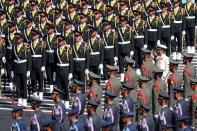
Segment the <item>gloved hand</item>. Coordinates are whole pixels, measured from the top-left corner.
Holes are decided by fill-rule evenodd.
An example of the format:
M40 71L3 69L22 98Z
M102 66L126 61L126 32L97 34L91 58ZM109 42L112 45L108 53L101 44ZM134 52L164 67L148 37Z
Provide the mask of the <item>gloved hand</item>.
M154 118L158 119L156 118L160 117L158 115L154 115Z
M118 61L118 57L114 57L114 61L117 62Z
M134 51L130 51L130 56L133 56L134 55Z
M11 77L13 80L14 76L14 71L11 71Z
M30 76L30 71L27 71L26 76L28 79Z
M88 75L89 74L89 70L87 69L85 69L85 74Z
M2 57L2 61L5 65L6 61L6 58L4 57Z
M157 40L157 45L160 45L161 44L160 40Z
M3 67L1 70L1 75L4 75L5 73L5 69Z
M171 40L174 40L174 36L175 35L171 36Z
M45 70L45 66L42 66L41 69L42 72L46 71Z
M195 26L195 29L197 29L197 26Z
M146 43L143 48L145 48L146 50L147 46Z
M73 74L71 73L69 73L68 78L69 81L73 78Z
M99 67L100 70L104 69L103 68L103 64L100 64Z
M182 31L182 35L185 35L187 33L184 31Z

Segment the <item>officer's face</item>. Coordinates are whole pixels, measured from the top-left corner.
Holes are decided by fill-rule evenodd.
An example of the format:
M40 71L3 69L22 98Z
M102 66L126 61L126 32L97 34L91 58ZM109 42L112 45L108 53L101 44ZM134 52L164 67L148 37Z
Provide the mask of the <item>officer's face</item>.
M127 124L127 118L128 117L124 116L121 118L123 119L123 123L126 124Z
M95 14L95 18L98 19L101 17L101 14L97 12Z
M41 22L42 22L46 21L46 17L41 17Z
M108 30L110 26L109 25L105 25L107 26L104 26L104 31L107 31Z
M12 111L12 118L15 119L16 119L16 112Z
M17 38L17 42L19 45L22 41L22 38L20 37Z
M56 98L56 94L54 93L52 93L52 99L55 100Z
M0 20L4 20L6 17L6 15L4 13L1 17L0 15Z
M193 90L196 90L197 88L197 84L193 84L191 85Z
M13 26L14 27L10 27L9 30L10 32L14 32L15 31L15 27Z
M98 32L92 32L91 35L91 37L94 37L92 38L96 37L97 33Z
M75 11L75 8L74 7L70 7L69 10L70 13Z
M34 35L33 38L33 40L35 40L39 39L39 35Z
M187 60L185 56L183 59L183 64L186 64L187 62Z
M75 39L78 43L81 39L81 36L80 35L77 35L76 34Z
M121 93L124 97L125 90L127 89L121 88Z
M18 17L22 15L22 12L18 12L17 14L17 18Z
M107 96L105 96L105 103L108 104L109 97Z

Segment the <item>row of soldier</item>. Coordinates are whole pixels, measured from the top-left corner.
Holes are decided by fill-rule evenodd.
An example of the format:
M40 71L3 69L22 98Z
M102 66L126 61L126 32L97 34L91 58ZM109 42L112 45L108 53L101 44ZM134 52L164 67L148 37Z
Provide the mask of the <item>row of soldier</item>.
M51 118L45 115L39 107L42 102L39 98L32 97L31 102L32 109L36 112L31 116L30 130L35 131L41 130L52 131L58 131L67 130L71 131L75 130L86 131L117 131L121 130L126 131L167 131L171 130L176 131L184 130L188 131L196 129L197 112L196 95L193 95L191 99L191 105L188 100L184 99L184 88L177 86L169 86L173 94L165 92L165 85L161 78L162 71L158 70L155 71L156 79L154 83L155 86L151 87L151 82L149 77L133 75L133 83L135 79L138 81L138 86L131 86L131 80L130 83L126 81L121 83L116 77L117 69L115 66L109 66L107 71L110 77L105 88L105 96L104 111L102 111L102 104L100 104L102 91L98 83L100 76L90 72L89 76L94 86L90 87L85 95L83 91L85 87L84 83L75 79L72 84L73 92L76 95L72 101L72 108L67 109L62 101L64 91L55 86L52 93L52 98L55 103L55 105L52 111ZM18 129L19 130L27 130L27 126L25 120L22 119L22 113L23 107L20 105L13 105L12 117L16 120L11 126L12 130ZM194 92L196 93L197 81L197 79L190 78L190 85ZM131 59L127 58L127 63L129 71L133 72L132 65L135 62ZM177 61L171 61L171 67L177 66ZM121 92L122 98L119 103L120 97L119 91ZM86 107L87 109L87 115L84 114ZM175 82L170 79L171 85ZM88 98L87 103L86 102L86 97ZM152 92L154 96L151 96Z

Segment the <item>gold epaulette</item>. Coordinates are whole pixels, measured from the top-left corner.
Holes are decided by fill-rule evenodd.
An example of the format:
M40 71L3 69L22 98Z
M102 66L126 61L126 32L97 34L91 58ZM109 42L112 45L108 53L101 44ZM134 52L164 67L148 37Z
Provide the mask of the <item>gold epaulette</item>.
M24 42L24 46L27 50L28 49L30 48L30 44L26 42Z

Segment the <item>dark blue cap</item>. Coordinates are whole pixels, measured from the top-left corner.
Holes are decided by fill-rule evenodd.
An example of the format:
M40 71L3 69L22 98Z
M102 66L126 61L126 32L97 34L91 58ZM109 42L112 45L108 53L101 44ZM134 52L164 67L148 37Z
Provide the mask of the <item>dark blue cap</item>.
M134 112L122 111L122 115L128 116L131 117L135 116L135 113Z
M109 121L101 119L100 122L100 127L107 127L111 125L112 123Z
M114 98L118 96L116 94L111 92L112 91L106 90L105 95L109 97Z
M46 126L51 124L55 122L55 121L50 118L45 118L41 120L43 121L42 122L43 126Z
M24 108L20 105L15 104L13 105L12 106L12 111L22 111L23 109Z
M169 99L171 97L167 94L169 93L164 92L160 92L159 94L159 98L164 99Z
M56 86L54 86L53 91L53 93L58 93L63 94L64 92Z
M191 118L189 117L191 116L186 115L177 115L177 121L185 121Z
M150 105L146 104L145 104L141 102L140 107L148 111L151 109Z
M128 82L123 82L122 84L122 88L129 89L127 90L132 90L133 89Z
M177 92L184 92L184 89L181 87L174 87L174 91Z
M93 100L89 100L87 104L90 106L96 107L99 106L99 103L98 103Z
M75 85L84 86L84 83L82 81L75 79L74 78L74 83Z
M67 109L66 112L67 115L71 115L78 114L79 110L77 109Z
M41 103L43 101L41 100L40 99L35 97L31 97L31 103Z

